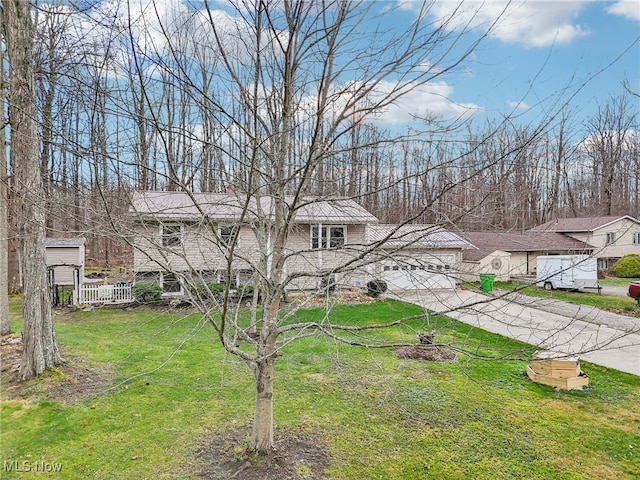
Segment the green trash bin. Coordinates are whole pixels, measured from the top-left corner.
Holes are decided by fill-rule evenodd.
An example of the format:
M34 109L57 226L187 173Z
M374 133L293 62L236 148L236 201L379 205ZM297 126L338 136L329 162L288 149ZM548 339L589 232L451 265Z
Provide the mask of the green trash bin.
M496 274L480 274L481 288L484 292L490 292L493 290L493 286Z

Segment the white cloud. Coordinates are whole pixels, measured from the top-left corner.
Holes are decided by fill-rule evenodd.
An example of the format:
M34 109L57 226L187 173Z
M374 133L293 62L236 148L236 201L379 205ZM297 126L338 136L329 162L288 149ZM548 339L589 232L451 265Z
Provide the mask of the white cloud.
M407 85L407 93L398 100L377 114L371 120L387 124L398 125L429 120L451 120L476 114L483 109L477 105L469 103L463 104L454 102L451 98L453 94L453 87L443 82L438 82L413 86ZM373 96L379 95L381 97L387 95L397 87L396 83L386 82L381 82Z
M607 8L606 11L611 14L624 16L626 18L631 20L640 21L640 0L620 0Z
M509 107L515 110L527 110L532 107L525 102L521 101L507 101L506 103L508 107Z
M487 0L483 2L474 1L461 5L457 2L441 1L434 3L432 11L440 23L448 29L474 28L484 32L489 31L489 35L506 43L515 43L530 47L542 47L554 44L567 44L590 34L589 29L574 22L575 18L588 2L582 1L526 1L519 3L512 3L506 0Z

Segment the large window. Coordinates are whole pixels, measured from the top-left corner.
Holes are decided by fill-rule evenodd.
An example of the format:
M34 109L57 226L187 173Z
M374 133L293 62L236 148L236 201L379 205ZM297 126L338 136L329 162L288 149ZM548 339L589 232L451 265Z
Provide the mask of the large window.
M345 233L346 227L342 226L311 226L311 249L318 249L341 248L345 245Z
M182 245L182 226L178 224L168 224L162 226L162 245L165 247L178 247Z

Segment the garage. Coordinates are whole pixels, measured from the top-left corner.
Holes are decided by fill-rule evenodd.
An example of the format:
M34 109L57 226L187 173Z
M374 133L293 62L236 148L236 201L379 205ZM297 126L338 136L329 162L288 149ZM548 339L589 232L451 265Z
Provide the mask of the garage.
M456 234L437 225L421 224L393 225L371 225L368 230L368 240L379 244L379 253L375 268L375 278L385 281L389 290L455 289L459 270L459 262L465 249L474 248L470 243Z
M456 260L455 255L425 255L413 257L405 255L401 258L394 258L382 261L382 279L387 283L389 290L424 289L451 289L456 287L455 270Z

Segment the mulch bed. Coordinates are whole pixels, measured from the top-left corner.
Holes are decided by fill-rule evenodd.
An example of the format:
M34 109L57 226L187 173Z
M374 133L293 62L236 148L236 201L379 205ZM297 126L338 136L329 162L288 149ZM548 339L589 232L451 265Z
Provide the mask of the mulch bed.
M407 346L399 348L394 351L395 356L400 359L420 360L429 361L436 361L440 362L445 361L453 361L456 357L455 353L443 347L435 346L416 345L414 346Z
M245 448L252 429L247 426L211 436L205 440L197 453L198 460L206 466L195 475L204 480L224 480L228 479L247 480L312 480L324 478L325 469L329 466L329 461L321 435L309 433L282 432L280 438L275 440L275 449L271 453L264 455L246 452Z

